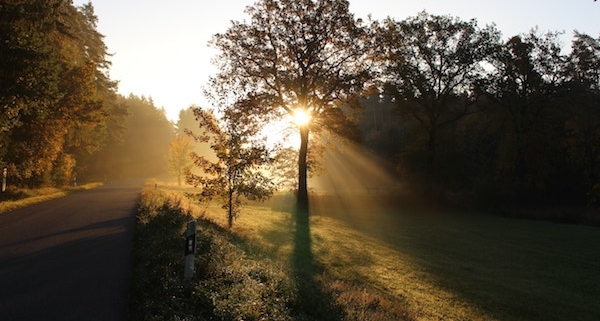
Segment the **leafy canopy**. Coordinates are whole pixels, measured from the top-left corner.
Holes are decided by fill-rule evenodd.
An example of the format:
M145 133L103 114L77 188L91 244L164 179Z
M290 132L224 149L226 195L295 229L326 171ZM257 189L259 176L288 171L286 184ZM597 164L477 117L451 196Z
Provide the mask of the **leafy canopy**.
M221 53L213 60L219 71L211 80L208 94L220 107L240 102L244 113L256 115L262 122L280 118L285 115L293 116L297 109L310 116L310 123L299 127L301 142L298 165L299 184L298 189L298 201L307 208L307 192L306 179L309 132L323 129L348 137L356 138L358 133L351 119L349 111L360 107L358 97L370 79L368 52L370 41L367 32L348 10L349 2L342 0L263 0L246 9L251 21L235 21L225 33L215 35L211 43Z

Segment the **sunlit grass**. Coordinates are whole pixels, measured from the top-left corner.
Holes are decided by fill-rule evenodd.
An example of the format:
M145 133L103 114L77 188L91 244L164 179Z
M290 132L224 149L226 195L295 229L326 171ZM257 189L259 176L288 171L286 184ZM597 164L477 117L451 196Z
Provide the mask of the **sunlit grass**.
M373 201L362 200L362 206L340 208L326 200L316 205L320 214L327 216L313 218L315 249L319 258L341 277L352 277L386 290L390 294L405 298L412 312L421 320L594 320L599 316L600 304L594 299L600 295L600 261L595 253L600 251L600 229L585 226L561 225L546 222L516 220L479 214L443 213L408 207L388 206L390 200L383 197L373 197ZM357 196L346 198L348 204L356 204ZM328 246L318 244L336 244Z
M102 183L96 182L73 187L66 187L62 188L46 187L35 189L23 189L11 188L1 196L0 209L0 214L6 212L39 203L58 198L63 197L73 192L91 189L102 185Z
M343 157L335 157L329 168L330 192L312 201L312 213L335 219L323 226L341 224L353 230L354 235L343 236L350 230L333 228L324 233L315 228L315 236L333 242L336 238L341 246L326 249L327 255L319 257L331 260L328 264L338 270L340 275L352 276L385 288L393 295L405 297L412 313L422 320L594 320L600 316L600 305L594 298L600 295L600 262L596 257L600 250L600 230L591 227L555 224L537 221L514 220L480 214L451 213L424 209L428 198L414 198L406 187L397 186L389 193L380 190L375 194L363 193L377 169L383 167L373 162L364 162L364 156L351 150ZM351 165L365 163L363 167ZM315 246L322 242L314 240Z
M280 298L284 300L290 300L291 308L289 317L299 317L308 320L316 317L320 320L339 320L339 312L344 315L343 320L413 320L407 309L403 298L391 296L379 289L357 279L336 276L327 266L321 265L327 261L319 259L317 273L311 276L311 284L303 284L304 290L308 285L309 293L299 292L309 297L296 298L298 289L290 288L290 292ZM250 259L278 266L286 267L282 282L304 282L296 279L293 266L294 238L294 220L289 212L273 210L272 206L281 207L280 202L273 201L265 204L253 204L246 207L235 222L232 229L227 229L227 220L224 210L217 204L185 204L181 207L191 210L202 222L210 222L231 234L230 242L243 251L240 260ZM157 184L158 193L162 195L174 195L173 193L190 192L177 187L177 192L165 185ZM247 262L240 265L236 263L228 263L229 270L240 269L242 274L248 264L256 264ZM314 253L321 252L321 246L336 246L325 241L313 249ZM157 204L162 197L149 196L151 204ZM238 295L244 296L249 293L237 293L228 299L235 300ZM213 253L216 257L230 256L220 253ZM279 196L286 200L293 200L285 195ZM265 304L279 304L276 302L266 302ZM262 291L260 286L253 291ZM315 226L319 226L319 222L314 222ZM142 198L148 198L148 194Z
M516 220L477 213L453 213L423 206L427 199L418 200L404 187L394 183L383 167L352 147L326 159L329 171L315 182L317 192L312 193L310 226L312 255L320 269L314 279L345 312L349 320L595 320L600 319L600 258L600 229L586 226L563 225L540 221ZM258 203L245 207L230 232L246 244L248 252L291 265L294 248L295 222L289 209L293 208L293 197L281 196L264 204ZM221 226L226 227L226 215L219 205L191 203L194 213ZM391 309L393 317L378 314Z

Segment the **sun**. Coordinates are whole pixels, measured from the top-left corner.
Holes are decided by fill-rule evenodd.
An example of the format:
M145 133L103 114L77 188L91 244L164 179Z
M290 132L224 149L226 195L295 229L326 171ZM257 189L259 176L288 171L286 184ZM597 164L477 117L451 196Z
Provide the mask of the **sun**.
M293 111L293 123L300 127L308 125L311 120L312 117L308 111L304 109L298 108Z
M298 128L305 128L312 120L312 116L309 109L296 108L287 116L264 124L262 132L266 140L266 144L271 147L280 146L286 147L299 148L300 144L300 137L298 134Z

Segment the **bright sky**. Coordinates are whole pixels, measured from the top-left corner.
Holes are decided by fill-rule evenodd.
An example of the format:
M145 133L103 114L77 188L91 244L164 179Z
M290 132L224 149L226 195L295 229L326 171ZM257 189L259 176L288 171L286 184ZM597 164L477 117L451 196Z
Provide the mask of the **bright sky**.
M255 4L255 0L228 0L214 1L184 0L91 0L99 19L98 30L105 35L105 43L113 54L110 78L119 81L119 92L124 95L133 94L152 98L157 107L164 107L170 120L177 121L179 111L193 104L208 107L201 88L206 85L209 76L215 72L210 60L216 53L206 45L214 34L225 32L233 20L248 20L243 10L249 5ZM424 10L431 14L456 16L466 21L476 17L480 27L494 22L505 38L527 32L536 25L541 32L554 31L565 31L563 41L567 47L572 39L573 29L600 38L600 3L592 0L444 0L350 0L350 10L358 18L367 18L368 13L378 20L389 16L397 20L403 20ZM74 5L81 5L89 0L74 0Z

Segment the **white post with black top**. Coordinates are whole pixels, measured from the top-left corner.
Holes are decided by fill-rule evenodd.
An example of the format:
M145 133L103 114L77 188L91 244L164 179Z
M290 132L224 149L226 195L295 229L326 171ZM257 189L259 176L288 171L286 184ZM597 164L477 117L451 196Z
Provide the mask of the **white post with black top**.
M196 246L196 242L197 236L196 234L197 230L197 220L192 220L187 223L186 237L185 242L185 260L184 279L188 280L192 278L194 273L194 258Z

